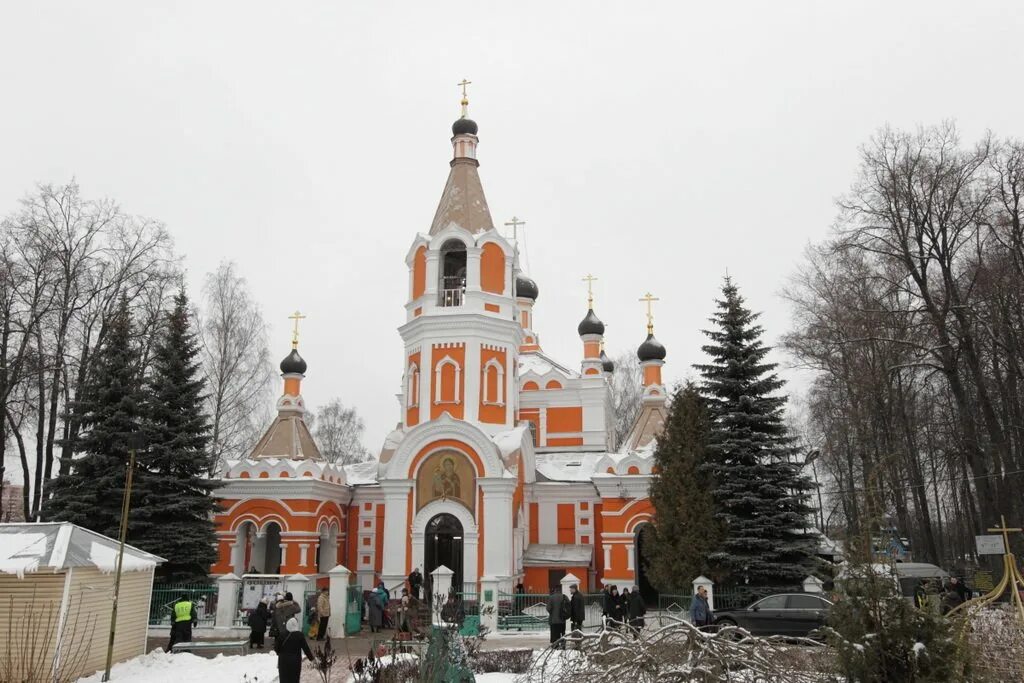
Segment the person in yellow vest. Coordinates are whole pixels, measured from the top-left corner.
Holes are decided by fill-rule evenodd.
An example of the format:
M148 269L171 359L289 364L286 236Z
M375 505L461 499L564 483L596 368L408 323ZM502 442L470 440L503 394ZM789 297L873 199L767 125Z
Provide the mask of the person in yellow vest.
M172 653L175 643L191 641L192 633L192 627L198 624L198 615L195 605L185 595L181 595L172 607L172 624L170 638L167 651Z

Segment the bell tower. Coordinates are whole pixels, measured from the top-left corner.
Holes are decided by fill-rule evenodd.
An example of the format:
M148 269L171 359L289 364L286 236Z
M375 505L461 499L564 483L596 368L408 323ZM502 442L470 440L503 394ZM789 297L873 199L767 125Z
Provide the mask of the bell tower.
M447 414L456 419L472 422L492 434L515 425L517 407L516 360L525 335L515 294L517 262L515 248L495 229L478 172L478 124L468 117L467 81L462 82L461 116L452 126L453 155L447 180L429 230L416 236L406 258L409 274L409 299L406 305L407 321L399 330L405 346L401 415L403 427L407 429Z

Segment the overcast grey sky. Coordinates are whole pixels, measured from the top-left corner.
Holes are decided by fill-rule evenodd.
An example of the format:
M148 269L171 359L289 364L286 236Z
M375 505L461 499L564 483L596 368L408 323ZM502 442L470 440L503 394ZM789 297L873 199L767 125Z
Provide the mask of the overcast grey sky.
M204 275L224 259L236 260L273 327L273 356L287 355L290 311L307 313L300 350L310 364L303 392L314 407L333 395L357 406L367 423L367 443L375 452L396 421L402 367L399 335L408 281L404 257L416 232L427 232L448 172L450 125L458 114L458 80L470 78L471 115L479 122L481 175L495 222L517 215L527 221L528 265L541 290L535 315L545 351L577 368L582 348L574 328L585 312L584 273L596 274L596 311L607 324L609 353L635 348L645 337L643 307L637 300L648 289L659 297L655 333L668 349L666 380L681 379L700 358L701 333L725 270L734 276L773 340L788 328L789 310L777 295L808 242L824 238L835 217L834 198L848 188L857 167L857 147L884 123L906 128L955 118L968 141L990 129L1003 136L1023 136L1020 51L1024 14L1018 2L454 2L173 2L5 2L0 7L0 213L7 214L35 183L78 180L86 197L115 197L126 210L165 221L188 268L193 297Z

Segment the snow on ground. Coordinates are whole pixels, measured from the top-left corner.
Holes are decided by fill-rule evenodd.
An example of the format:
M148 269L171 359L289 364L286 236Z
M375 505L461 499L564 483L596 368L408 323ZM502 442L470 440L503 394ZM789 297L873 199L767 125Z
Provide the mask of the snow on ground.
M150 653L115 665L111 672L111 682L116 683L243 683L247 675L250 682L271 683L277 681L277 656L269 653L252 654L244 656L228 656L222 655L209 659L186 653L169 654L157 649ZM79 679L78 683L101 683L103 674L102 670L91 676Z

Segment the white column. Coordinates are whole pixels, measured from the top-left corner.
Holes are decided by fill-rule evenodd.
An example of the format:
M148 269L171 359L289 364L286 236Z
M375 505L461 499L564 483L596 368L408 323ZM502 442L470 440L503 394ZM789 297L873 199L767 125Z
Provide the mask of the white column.
M302 567L307 567L308 561L309 543L299 543L299 565Z
M492 576L481 577L479 598L481 607L480 614L480 625L487 628L489 633L496 633L498 625L498 613L499 593L501 585L501 581L497 578Z
M453 571L442 565L431 572L433 593L430 597L431 608L434 615L433 623L440 625L441 621L440 611L439 606L443 605L451 589L452 583Z
M696 595L698 589L702 587L706 588L708 595L708 605L710 610L714 611L713 582L705 576L701 575L692 581L693 589L693 594Z
M292 593L293 599L300 608L300 613L295 617L300 625L302 625L306 609L305 600L305 593L311 580L301 574L296 574L286 578L284 583L286 592Z
M476 481L483 492L484 520L486 535L484 554L484 566L478 568L481 574L507 580L514 573L513 548L513 514L512 501L517 479L496 478L481 478Z
M464 405L464 420L471 422L479 421L479 405L481 398L481 359L482 353L480 339L471 337L466 340L465 355L465 365L463 369L464 391L463 401Z
M379 483L385 497L384 530L377 529L377 533L383 532L383 553L381 574L387 588L394 592L396 585L402 584L406 577L406 542L410 531L408 527L408 496L415 482L408 480L386 480Z
M574 585L579 586L580 579L570 572L565 575L560 581L561 588L563 595L571 598L571 592L570 588Z
M328 637L335 638L344 638L347 618L348 590L350 583L350 571L342 565L338 565L328 572L329 578L329 596L331 615L328 621Z
M266 540L267 542L266 532L262 531L258 531L255 535L255 539L253 545L252 557L251 562L255 566L258 573L265 573L266 567Z
M232 572L236 574L244 574L247 568L244 565L245 538L231 544L230 561Z
M466 288L467 292L477 292L481 291L481 260L482 248L476 247L470 247L466 249L467 257L466 273L467 277Z
M232 628L238 608L238 599L242 580L232 572L217 579L218 593L218 598L215 622L215 628Z

